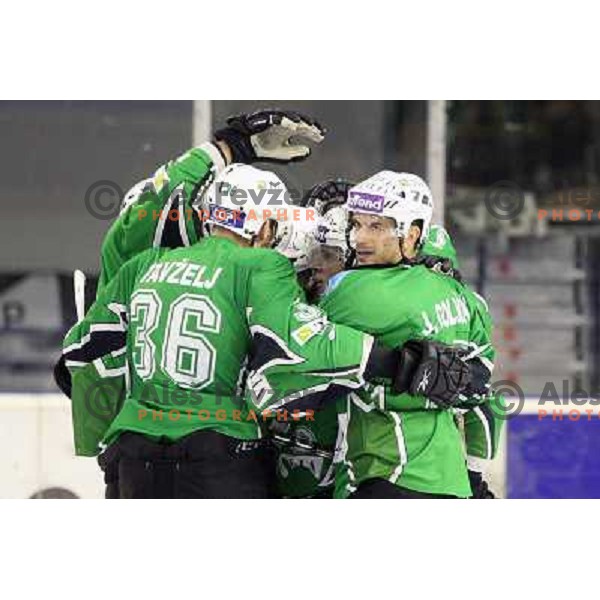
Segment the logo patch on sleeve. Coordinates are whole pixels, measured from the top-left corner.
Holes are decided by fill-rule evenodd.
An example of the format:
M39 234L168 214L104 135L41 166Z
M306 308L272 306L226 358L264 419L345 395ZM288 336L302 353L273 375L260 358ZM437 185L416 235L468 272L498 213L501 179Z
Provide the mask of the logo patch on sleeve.
M320 318L304 324L292 332L292 338L301 346L307 343L310 339L316 335L323 333L328 323L327 319Z
M318 307L301 302L296 302L294 309L294 316L298 321L303 322L308 322L318 318L322 316L323 314L321 310Z

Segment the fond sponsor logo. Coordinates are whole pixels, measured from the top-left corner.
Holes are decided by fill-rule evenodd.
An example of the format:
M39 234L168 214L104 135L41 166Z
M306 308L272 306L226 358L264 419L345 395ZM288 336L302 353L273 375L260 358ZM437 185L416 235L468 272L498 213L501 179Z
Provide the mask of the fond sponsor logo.
M382 213L384 205L384 197L372 194L368 194L363 192L351 192L348 204L348 210L358 210L375 213Z

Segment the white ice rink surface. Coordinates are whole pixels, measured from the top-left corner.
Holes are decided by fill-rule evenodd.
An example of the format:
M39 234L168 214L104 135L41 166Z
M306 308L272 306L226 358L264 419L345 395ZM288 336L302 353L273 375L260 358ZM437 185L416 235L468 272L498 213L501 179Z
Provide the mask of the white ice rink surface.
M0 394L0 498L27 498L48 488L58 487L66 489L81 498L104 498L104 486L101 472L94 458L76 457L74 453L70 401L62 394Z
M0 498L28 498L49 488L62 488L71 492L78 497L91 499L104 497L104 486L101 472L94 458L76 457L74 453L71 419L70 401L61 394L0 394ZM502 433L499 457L490 463L488 478L492 490L499 496L503 497L505 492L505 452L506 426Z

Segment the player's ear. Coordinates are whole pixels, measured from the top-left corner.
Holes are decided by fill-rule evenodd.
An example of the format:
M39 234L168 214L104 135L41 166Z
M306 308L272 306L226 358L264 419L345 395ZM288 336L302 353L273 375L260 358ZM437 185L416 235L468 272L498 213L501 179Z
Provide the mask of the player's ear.
M422 221L414 221L411 225L408 232L407 239L412 247L416 248L420 240L421 235L422 231Z
M253 243L254 247L265 248L271 248L276 237L277 225L276 221L269 219L264 221L258 233L255 238Z
M418 250L418 244L421 236L422 226L420 221L414 221L411 225L406 236L404 238L400 238L400 246L402 254L407 258L414 258Z

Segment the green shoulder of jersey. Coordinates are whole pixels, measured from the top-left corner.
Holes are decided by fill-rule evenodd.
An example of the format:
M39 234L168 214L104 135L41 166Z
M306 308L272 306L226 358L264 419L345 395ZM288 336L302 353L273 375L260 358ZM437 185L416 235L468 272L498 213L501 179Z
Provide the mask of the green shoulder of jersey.
M121 213L111 226L103 241L101 253L101 274L99 284L99 290L108 283L125 263L139 253L150 248L188 246L198 241L202 231L202 214L198 209L196 201L225 164L218 150L214 145L208 143L188 151L178 158L161 166L152 177L136 185L124 200Z
M427 238L420 251L421 254L438 256L450 259L454 268L459 269L457 254L452 239L444 227L437 225L432 225Z
M342 461L345 483L338 495L346 495L367 479L377 477L416 491L465 497L470 494L462 440L450 411L437 410L425 396L394 395L383 381L381 385L371 385L350 394L347 406L346 452ZM384 268L361 268L339 274L333 278L321 306L332 320L369 333L390 347L397 347L412 339L431 339L446 343L469 346L491 360L494 353L486 324L480 314L480 302L468 288L449 277L431 272L422 266L410 267L401 266Z

